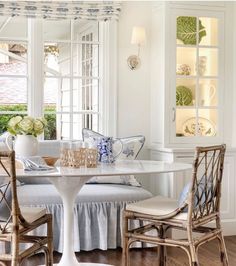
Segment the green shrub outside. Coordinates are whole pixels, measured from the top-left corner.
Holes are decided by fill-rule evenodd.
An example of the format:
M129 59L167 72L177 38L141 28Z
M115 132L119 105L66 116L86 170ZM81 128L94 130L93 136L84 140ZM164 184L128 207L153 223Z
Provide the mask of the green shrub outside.
M15 111L16 113L14 114L1 114L0 117L0 134L1 134L6 131L7 131L7 125L9 120L13 117L17 115L21 115L22 117L22 114L17 114L17 110L18 111L23 111L27 112L27 106L23 104L19 104L17 105L5 105L0 106L0 111ZM56 139L56 114L45 114L44 116L47 121L48 124L47 125L44 132L44 138L45 140L49 140ZM56 110L55 106L48 106L45 108L45 112L53 112Z
M57 139L56 132L56 114L45 114L44 117L47 121L47 126L45 127L44 134L44 139L47 140L53 140ZM55 112L56 109L55 106L48 106L45 108L45 112Z

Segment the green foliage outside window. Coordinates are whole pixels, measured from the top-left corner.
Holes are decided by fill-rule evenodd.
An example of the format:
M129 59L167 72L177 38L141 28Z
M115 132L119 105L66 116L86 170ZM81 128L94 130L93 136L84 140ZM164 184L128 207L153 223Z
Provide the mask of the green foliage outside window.
M56 114L45 114L44 117L47 121L47 125L44 131L44 139L47 140L53 140L57 139L56 132ZM45 112L55 112L56 109L55 106L48 106L45 108Z
M6 131L7 131L7 124L9 120L13 117L17 115L20 115L25 116L21 114L17 114L17 111L23 111L27 112L27 106L23 104L18 104L16 105L4 105L0 106L0 111L16 111L16 113L12 114L0 114L0 134L1 134ZM45 128L44 135L44 139L47 140L51 140L56 139L56 114L45 114L45 116L44 116L47 121L47 127ZM45 108L45 112L54 112L56 108L54 107L56 106L48 106Z

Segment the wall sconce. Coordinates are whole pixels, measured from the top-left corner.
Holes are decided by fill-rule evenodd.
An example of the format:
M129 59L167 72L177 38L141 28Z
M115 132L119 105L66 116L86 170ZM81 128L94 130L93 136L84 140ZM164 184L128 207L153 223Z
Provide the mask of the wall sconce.
M139 58L140 50L141 45L145 45L146 43L146 35L145 28L143 27L133 27L132 33L131 44L135 44L138 45L138 54L136 55L132 55L128 57L127 62L130 69L133 70L137 69L141 64L140 57Z

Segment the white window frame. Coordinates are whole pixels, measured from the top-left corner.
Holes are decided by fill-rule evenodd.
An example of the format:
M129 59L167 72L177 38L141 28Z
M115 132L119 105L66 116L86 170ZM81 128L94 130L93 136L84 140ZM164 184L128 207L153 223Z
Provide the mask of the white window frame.
M101 127L99 131L104 134L116 136L117 130L117 56L117 21L107 21L105 22L101 22L99 28L101 45L99 47L99 57L101 61L100 75L101 79L100 85L101 87L100 108L101 121L100 125ZM43 19L29 19L28 24L29 47L30 47L28 61L29 70L28 71L29 75L28 84L28 111L29 115L36 117L43 115L43 91L44 75L43 71L44 67L43 34Z
M99 39L99 35L97 27L92 23L87 23L85 27L84 28L83 26L77 34L76 39L78 42L82 41L81 36L82 38L84 37L87 35L88 35L92 34L95 39ZM86 97L84 100L82 96L82 105L84 104L86 105L87 105L87 103L90 108L92 103L92 98L91 91L93 86L91 86L89 90L89 99ZM80 75L83 76L84 76L82 72L83 72L83 65L82 67L83 62L83 50L86 51L86 43L85 45L85 49L78 49L79 58L81 59L82 64L80 64ZM101 65L102 64L98 61L99 59L99 50L98 53L98 58L95 57L95 63L97 58L98 65L98 71ZM100 71L97 72L99 72L98 75L98 84L99 88L101 87L100 80ZM101 123L101 116L99 117L98 115L98 125ZM98 113L99 115L99 111L101 107L99 105L101 103L98 103ZM88 116L87 115L85 121L88 117L89 119L89 121L91 117L90 115ZM88 58L84 58L85 59L85 63L88 59ZM102 45L100 41L99 42L99 46ZM95 80L91 79L90 82L92 82ZM99 94L100 88L99 90L98 88L98 96ZM93 53L95 48L96 47L93 47ZM93 57L89 58L93 60ZM84 120L83 122L83 127L84 125ZM86 57L86 53L85 52L85 57Z
M27 45L27 46L29 50L29 45L28 38L22 37L1 37L0 35L0 42L15 43L23 43ZM5 50L0 48L1 54L17 59L18 61L25 62L28 68L29 62L29 55L27 52L27 57L25 60L24 58L13 53ZM27 95L29 94L28 90L29 72L27 68L27 72L25 75L21 74L0 74L0 78L22 78L26 79L27 88ZM28 106L27 111L0 111L0 115L9 114L22 115L26 115L28 110L29 113L29 103L28 98L26 104ZM0 32L2 31L11 20L13 18L9 17L2 23L2 24L0 28Z

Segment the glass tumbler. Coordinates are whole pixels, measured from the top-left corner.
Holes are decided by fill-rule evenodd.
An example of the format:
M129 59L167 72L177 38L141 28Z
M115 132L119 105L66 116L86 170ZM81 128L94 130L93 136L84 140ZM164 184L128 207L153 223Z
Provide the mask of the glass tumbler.
M60 146L60 165L63 166L69 166L69 153L70 145L70 141L61 141Z
M82 141L73 141L70 143L69 156L69 166L73 167L78 168L81 166L81 155Z

